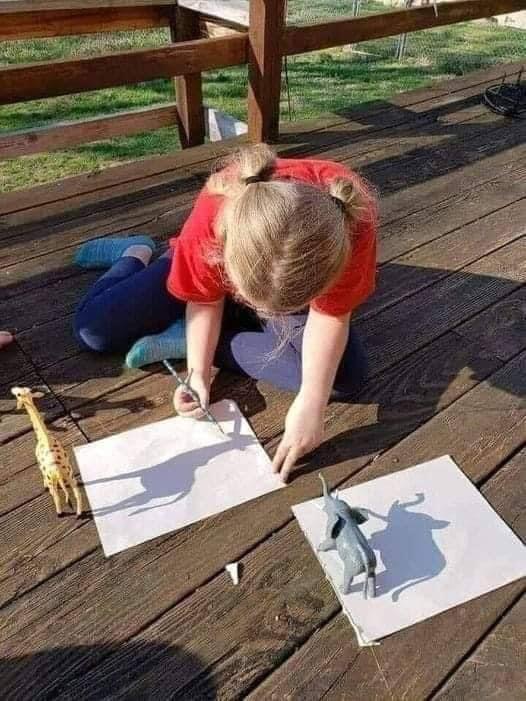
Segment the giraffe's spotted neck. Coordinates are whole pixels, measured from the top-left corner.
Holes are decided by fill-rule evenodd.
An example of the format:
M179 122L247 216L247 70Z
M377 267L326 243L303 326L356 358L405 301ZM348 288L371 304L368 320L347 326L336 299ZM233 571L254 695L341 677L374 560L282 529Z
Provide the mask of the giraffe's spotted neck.
M38 440L44 442L49 443L49 435L46 427L41 415L37 409L32 402L26 402L24 406L28 414L32 424L34 430Z

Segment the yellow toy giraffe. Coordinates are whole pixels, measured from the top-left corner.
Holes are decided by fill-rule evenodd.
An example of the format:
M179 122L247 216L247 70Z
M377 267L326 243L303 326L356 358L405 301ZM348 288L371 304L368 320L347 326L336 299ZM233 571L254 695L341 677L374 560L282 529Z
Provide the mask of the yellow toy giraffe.
M58 517L62 515L62 501L59 488L60 487L64 495L66 503L70 505L69 487L75 496L77 517L81 516L83 510L82 497L69 459L66 451L60 442L53 436L49 432L40 413L34 403L34 398L42 395L32 392L28 387L14 387L10 390L17 400L17 409L25 409L29 416L36 435L37 441L35 453L38 464L43 477L44 487L48 489L53 499Z

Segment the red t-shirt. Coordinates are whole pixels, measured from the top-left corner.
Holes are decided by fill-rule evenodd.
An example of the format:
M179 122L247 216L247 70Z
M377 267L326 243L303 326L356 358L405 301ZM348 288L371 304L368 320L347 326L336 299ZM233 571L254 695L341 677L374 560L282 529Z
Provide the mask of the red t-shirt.
M175 249L167 282L168 291L180 300L202 303L216 302L232 291L219 264L213 261L212 252L217 250L217 238L213 228L224 197L210 194L205 187L199 195L192 211L179 236L174 237L169 244ZM350 313L374 291L376 272L376 212L372 203L371 210L358 225L352 235L353 239L351 254L342 274L329 291L311 301L310 306L320 312L333 316L338 316ZM358 176L340 164L327 161L301 159L277 159L273 178L299 180L327 189L330 182L339 176L357 181Z

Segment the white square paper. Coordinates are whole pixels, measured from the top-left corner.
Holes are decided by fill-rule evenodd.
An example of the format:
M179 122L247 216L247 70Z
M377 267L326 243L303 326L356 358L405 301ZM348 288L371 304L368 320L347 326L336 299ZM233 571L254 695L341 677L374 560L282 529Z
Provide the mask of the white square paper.
M370 510L369 520L359 526L376 553L378 563L376 572L377 598L366 600L362 597L363 575L356 577L347 596L339 593L344 568L336 551L316 552L317 547L325 537L326 515L323 510L323 499L316 499L294 506L293 512L336 592L357 634L360 644L365 645L497 588L526 575L526 548L451 459L445 456L420 465L343 490L338 494L351 506Z
M272 474L270 460L256 438L250 426L233 402L223 401L212 406L211 410L227 435L223 437L216 425L204 420L198 421L176 417L137 428L75 448L75 454L105 555L108 556L265 494L283 486L277 475Z

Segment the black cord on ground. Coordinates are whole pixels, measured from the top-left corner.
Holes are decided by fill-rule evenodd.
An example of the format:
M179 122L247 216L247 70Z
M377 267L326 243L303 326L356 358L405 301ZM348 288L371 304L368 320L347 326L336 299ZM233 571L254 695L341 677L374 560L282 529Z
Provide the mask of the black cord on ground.
M526 119L526 83L522 82L523 69L521 69L515 83L506 83L506 73L499 85L490 87L485 91L483 99L484 103L495 113L514 118Z

